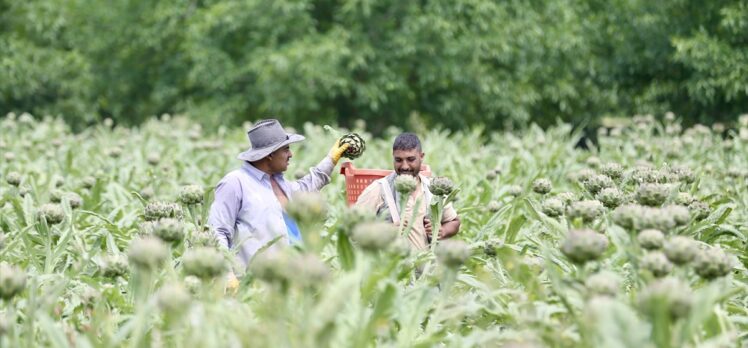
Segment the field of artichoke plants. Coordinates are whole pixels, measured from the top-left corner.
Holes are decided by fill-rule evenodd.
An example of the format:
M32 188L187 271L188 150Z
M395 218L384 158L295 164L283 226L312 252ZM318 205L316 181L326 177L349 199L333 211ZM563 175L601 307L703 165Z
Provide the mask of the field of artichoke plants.
M373 221L368 213L346 208L344 178L336 173L320 195L299 196L288 208L303 228L304 246L255 258L235 294L225 292L226 270L233 258L216 247L206 220L214 186L226 172L241 165L234 157L248 146L244 127L207 133L186 119L166 115L135 128L118 127L109 121L75 135L58 119L35 120L27 114L0 119L0 346L5 347L162 347L362 347L371 346L432 347L510 346L515 347L745 347L748 329L748 292L746 274L748 227L748 115L726 131L722 126L682 128L674 114L635 117L625 124L602 129L588 151L574 147L581 136L563 123L547 130L531 127L521 132L421 130L426 160L436 175L447 177L455 186L443 185L434 206L437 211L446 200L452 200L463 222L457 237L421 254L411 251L395 227ZM295 154L286 178L301 175L324 156L337 135L319 124L295 130L308 138L292 148ZM367 140L367 151L354 162L357 168L391 168L391 139L399 130L391 129L383 139L372 139L361 123L356 130Z

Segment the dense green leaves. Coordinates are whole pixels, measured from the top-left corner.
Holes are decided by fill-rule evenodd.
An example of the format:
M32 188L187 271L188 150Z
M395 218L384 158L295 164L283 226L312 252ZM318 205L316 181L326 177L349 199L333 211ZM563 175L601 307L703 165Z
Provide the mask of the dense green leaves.
M364 119L375 132L419 118L430 124L438 123L450 128L466 128L480 123L492 127L525 125L528 119L547 127L559 118L579 124L606 115L673 112L691 122L729 121L742 112L748 97L748 57L745 53L748 6L744 1L714 1L702 4L685 1L528 1L448 0L420 1L288 0L159 1L131 0L18 1L0 0L0 113L29 111L37 115L62 114L75 128L105 117L133 125L160 113L186 113L210 126L275 115L295 127L311 120L351 125L354 119Z

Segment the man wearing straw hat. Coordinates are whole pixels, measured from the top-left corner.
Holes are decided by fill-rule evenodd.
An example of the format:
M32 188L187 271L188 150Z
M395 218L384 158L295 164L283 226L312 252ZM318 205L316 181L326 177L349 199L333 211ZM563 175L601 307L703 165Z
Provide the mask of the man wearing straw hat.
M243 162L242 167L227 174L217 185L215 191L215 199L211 207L208 224L213 227L219 244L226 248L238 250L238 260L245 268L254 254L265 245L274 242L292 243L301 241L301 235L295 223L285 212L285 207L292 193L299 191L317 191L330 182L330 175L338 161L349 145L336 142L325 157L305 176L296 181L286 181L283 176L293 155L289 145L304 140L304 136L287 133L277 120L270 119L257 122L247 133L251 145L250 149L237 155ZM238 287L239 283L233 273L229 277L227 288L233 293Z

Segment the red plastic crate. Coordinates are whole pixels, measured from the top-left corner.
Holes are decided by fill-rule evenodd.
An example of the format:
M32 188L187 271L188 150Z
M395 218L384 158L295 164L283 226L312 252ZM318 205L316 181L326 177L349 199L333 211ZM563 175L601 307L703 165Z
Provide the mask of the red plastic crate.
M347 202L349 206L353 205L357 200L359 196L373 181L386 176L393 172L393 170L379 169L358 169L354 167L352 162L344 162L341 166L340 172L345 178ZM421 174L430 178L431 174L430 167L424 163L421 167Z

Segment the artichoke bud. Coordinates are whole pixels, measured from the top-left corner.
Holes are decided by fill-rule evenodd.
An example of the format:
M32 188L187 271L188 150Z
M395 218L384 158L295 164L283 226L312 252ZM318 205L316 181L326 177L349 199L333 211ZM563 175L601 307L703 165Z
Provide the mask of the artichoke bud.
M601 191L602 189L606 188L610 188L615 186L615 184L611 178L605 175L599 175L595 174L590 176L585 180L583 182L585 189L594 195Z
M435 251L436 257L439 263L449 268L453 269L458 268L470 257L471 253L470 247L464 241L448 239L440 242L437 246Z
M615 273L607 271L602 271L592 275L586 279L585 286L593 295L615 297L619 291L620 287L620 279Z
M590 229L583 229L579 230L571 230L562 245L561 250L563 254L573 262L577 264L583 264L587 262L599 259L608 248L608 240L606 236Z
M563 215L565 207L564 203L561 199L557 198L547 198L542 204L541 209L544 214L550 217L555 217Z
M22 177L20 173L16 172L9 172L6 177L6 181L9 185L17 187L20 186L20 185L22 181Z
M691 300L692 296L689 286L685 283L677 278L671 277L667 277L657 280L648 285L640 294L639 301L639 306L643 311L651 313L664 305L667 308L669 316L674 319L681 318L687 315L691 307Z
M349 147L345 151L342 156L351 159L356 159L362 155L366 148L366 144L363 138L359 134L355 133L350 133L342 136L339 140L339 145L345 144L349 144Z
M61 203L63 194L64 194L63 191L56 189L52 189L50 192L49 200L53 203Z
M733 262L727 253L719 247L710 247L710 248L699 250L694 259L693 264L695 272L701 277L705 279L710 280L727 275L733 267Z
M323 284L330 278L330 271L327 265L314 254L305 254L303 255L298 255L292 259L292 268L296 270L294 273L298 275L291 280L300 285L308 287Z
M620 205L623 201L624 197L623 193L617 188L613 187L609 187L603 189L599 191L597 195L597 199L602 202L605 207L613 209Z
M494 200L492 200L487 204L486 208L489 212L494 213L498 212L502 207L502 203L498 201Z
M440 196L447 196L453 192L454 188L454 184L449 178L445 177L437 177L430 180L429 190L433 195Z
M639 203L644 205L651 206L659 206L663 204L668 197L670 193L670 187L664 184L648 183L642 183L639 187L636 192L636 198Z
M223 274L226 270L226 264L223 254L214 248L206 247L197 247L186 252L182 259L183 263L183 268L186 274L195 276L201 279L211 279Z
M411 192L415 191L418 184L418 180L414 176L406 174L403 174L396 177L394 182L395 190L403 196L408 196Z
M83 202L82 198L76 193L72 192L68 192L64 194L63 194L62 198L67 201L71 208L74 209L80 208L82 206Z
M61 223L64 219L65 213L63 209L59 204L52 203L48 203L42 205L39 209L38 213L38 217L45 220L48 224L52 225Z
M107 155L112 158L116 158L115 159L120 157L122 153L122 148L118 146L115 146L107 150Z
M624 170L622 165L617 163L611 162L607 163L600 167L600 173L610 178L615 180L620 179L623 175Z
M353 229L351 237L352 241L365 250L373 252L387 248L398 236L398 228L394 225L388 222L380 221L376 221L372 222L365 222L357 224Z
M160 239L165 242L170 243L177 243L183 240L185 235L185 228L184 224L180 221L176 219L170 218L162 218L153 224L152 229L153 234Z
M511 185L508 189L508 194L514 197L518 197L519 196L523 193L523 190L521 186L517 185Z
M600 201L596 200L584 200L571 203L567 209L567 216L572 219L579 218L586 222L590 222L602 214L604 207Z
M154 166L159 164L161 160L160 155L156 153L151 153L147 155L147 161L150 165Z
M181 284L175 283L171 283L160 288L157 293L157 304L160 309L167 314L178 315L188 308L191 301L190 293Z
M677 226L682 226L687 224L690 220L690 211L686 207L679 205L669 205L662 208L663 212L668 215L672 217L673 220Z
M310 224L322 222L326 219L328 211L328 206L323 196L317 192L295 192L292 196L286 208L286 210L290 216L300 224Z
M675 199L675 203L679 205L688 206L696 200L690 193L686 192L679 192L676 197Z
M194 205L199 204L203 202L203 197L204 189L199 185L187 185L183 186L179 194L178 199L180 202L186 205Z
M688 207L691 213L697 221L703 220L709 216L711 212L711 210L708 204L704 202L698 201L693 201Z
M147 221L154 221L163 218L174 218L181 219L183 215L182 209L179 205L175 203L163 202L151 202L146 205L144 212L144 219Z
M665 236L661 231L654 229L645 229L640 232L637 237L637 241L642 248L649 250L653 250L662 248L664 244L665 240Z
M543 194L543 195L551 192L552 188L552 184L550 180L544 178L540 178L533 181L532 186L532 190L537 193L539 194Z
M683 265L694 259L698 250L698 248L695 241L689 237L679 236L674 236L665 242L663 250L668 259L676 265Z
M3 262L0 265L0 297L4 300L9 300L24 290L26 283L26 273L22 270L16 267Z
M673 267L672 263L668 259L663 253L658 251L656 251L645 254L641 260L641 267L649 271L656 277L662 277L670 273Z
M140 269L148 271L153 270L160 266L169 256L169 251L165 244L158 238L146 236L142 238L134 240L130 245L128 252L128 259L130 263Z
M128 264L126 256L120 253L110 254L104 257L103 261L100 267L102 275L109 278L115 278L127 274L128 268Z

